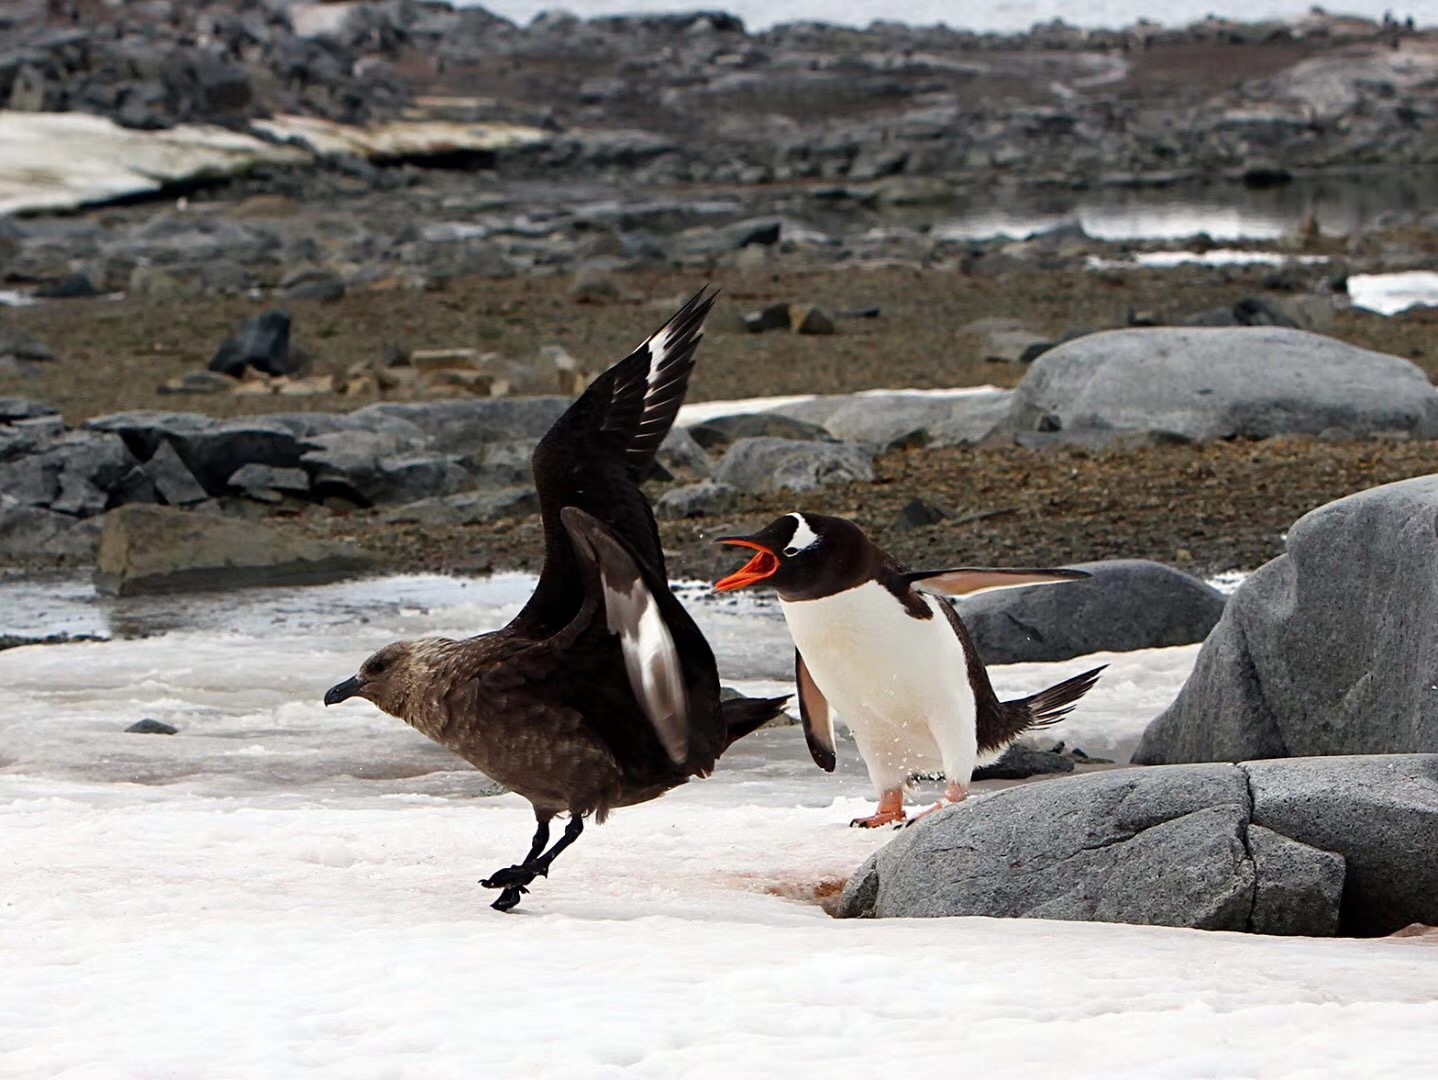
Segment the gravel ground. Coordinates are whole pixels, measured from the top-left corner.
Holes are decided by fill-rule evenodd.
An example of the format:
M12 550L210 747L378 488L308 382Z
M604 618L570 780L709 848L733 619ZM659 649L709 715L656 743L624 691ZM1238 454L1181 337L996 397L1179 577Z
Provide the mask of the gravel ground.
M663 524L673 577L712 577L733 567L733 554L712 546L712 536L753 527L796 507L860 519L893 553L914 564L1053 564L1108 557L1149 557L1201 572L1253 568L1282 551L1282 532L1301 514L1336 497L1438 468L1438 444L1286 440L1091 452L994 448L904 451L881 458L876 482L801 496L742 499L725 518ZM977 336L959 329L971 320L996 314L1017 317L1041 333L1115 325L1129 308L1177 315L1237 299L1261 288L1263 269L1104 273L1024 271L990 277L898 268L804 273L719 272L714 279L725 291L704 346L691 400L786 393L850 391L870 387L1012 385L1023 369L979 360ZM298 339L316 354L316 370L340 370L394 340L412 348L477 345L523 359L545 342L558 342L599 367L621 356L697 281L690 275L656 274L619 279L636 300L602 305L575 304L562 278L460 282L438 292L369 291L330 305L294 303ZM0 380L0 395L22 394L54 402L72 422L123 408L167 408L224 414L304 408L349 409L368 399L158 395L161 380L201 366L229 327L258 308L255 300L217 299L166 305L100 300L55 303L7 314L53 348L61 359L39 377ZM355 537L397 568L459 571L535 567L540 545L537 519L446 529L382 524L375 513L316 512L275 520L306 532ZM1438 369L1438 324L1421 315L1394 319L1343 311L1333 334ZM815 302L840 313L878 305L880 317L842 319L836 336L750 335L733 329L735 311L782 299ZM896 524L902 506L919 496L952 515L938 526L906 530Z

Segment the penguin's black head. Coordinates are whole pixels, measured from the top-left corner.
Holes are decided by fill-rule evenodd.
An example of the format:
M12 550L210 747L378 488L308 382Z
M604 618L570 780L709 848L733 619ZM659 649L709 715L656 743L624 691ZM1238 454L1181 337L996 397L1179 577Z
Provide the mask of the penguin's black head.
M761 583L775 587L786 600L818 599L857 586L872 576L876 555L870 541L855 523L838 517L797 512L781 516L756 534L718 538L717 542L751 549L757 553L743 568L714 584L717 591L730 591Z

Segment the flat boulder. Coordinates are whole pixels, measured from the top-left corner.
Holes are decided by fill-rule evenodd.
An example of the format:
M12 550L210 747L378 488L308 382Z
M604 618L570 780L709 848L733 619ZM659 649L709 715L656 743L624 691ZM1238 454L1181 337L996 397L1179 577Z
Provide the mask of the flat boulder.
M1132 760L1144 764L1328 755L1438 752L1438 696L1431 689L1438 666L1438 476L1426 476L1383 486L1340 499L1305 515L1288 531L1287 552L1257 570L1235 592L1199 654L1194 669L1172 705L1149 725Z
M714 480L744 493L772 493L784 490L799 492L812 491L831 484L873 480L872 455L859 447L843 443L811 442L774 438L742 438L732 443L714 471Z
M1250 802L1243 772L1231 765L1201 765L1166 769L1099 772L1017 787L967 802L922 821L879 850L849 883L840 914L885 917L986 916L1117 922L1230 930L1246 929L1256 877L1244 843Z
M1081 438L1087 433L1157 433L1192 440L1268 437L1293 433L1345 438L1391 437L1438 438L1438 393L1420 368L1403 358L1366 350L1326 337L1291 328L1266 326L1222 328L1160 327L1117 330L1085 335L1040 355L1017 389L1003 429L1011 433L1045 432Z
M297 537L257 522L157 506L135 505L118 508L104 517L94 579L98 592L114 595L224 589L262 585L313 584L346 578L373 568L374 558L353 544Z
M1092 575L1087 581L986 592L958 602L958 611L975 642L979 655L989 664L1060 661L1101 651L1119 652L1203 642L1224 613L1225 597L1202 580L1157 562L1142 560L1108 560L1074 565Z

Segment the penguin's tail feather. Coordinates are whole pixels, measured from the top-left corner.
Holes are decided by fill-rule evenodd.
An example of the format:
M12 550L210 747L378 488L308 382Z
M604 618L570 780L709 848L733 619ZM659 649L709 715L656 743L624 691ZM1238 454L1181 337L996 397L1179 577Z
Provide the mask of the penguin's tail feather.
M784 704L790 699L788 695L774 698L759 698L739 697L720 702L720 715L726 727L726 749L741 738L755 731L782 713Z
M1107 665L1103 665L1070 678L1025 698L1004 702L1000 706L1009 722L1006 726L1016 733L1031 729L1051 726L1059 722L1072 711L1076 704L1095 684Z

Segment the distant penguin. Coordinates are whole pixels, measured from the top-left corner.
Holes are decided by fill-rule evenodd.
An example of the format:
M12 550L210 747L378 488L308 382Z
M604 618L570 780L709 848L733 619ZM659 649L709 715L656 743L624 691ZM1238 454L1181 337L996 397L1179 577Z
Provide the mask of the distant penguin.
M970 568L907 572L849 520L825 515L790 513L753 535L720 538L719 542L757 551L747 566L715 584L722 592L760 584L775 586L796 649L795 668L805 735L814 761L828 772L836 767L832 706L852 731L879 798L878 812L851 824L870 828L905 821L904 792L912 776L942 772L948 782L944 799L929 811L965 799L975 765L996 760L1023 732L1057 723L1094 684L1103 668L1095 668L1024 699L999 702L970 637L951 604L932 594L965 595L993 589L1075 581L1090 576L1078 570Z

